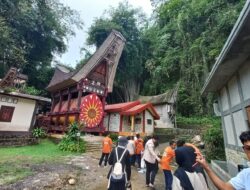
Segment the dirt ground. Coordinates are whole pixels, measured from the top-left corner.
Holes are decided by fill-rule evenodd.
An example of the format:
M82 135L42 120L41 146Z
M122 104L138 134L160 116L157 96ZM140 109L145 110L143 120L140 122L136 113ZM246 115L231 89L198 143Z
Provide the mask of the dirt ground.
M106 190L107 184L107 179L106 177L110 167L102 168L104 167L99 168L98 164L100 152L96 152L94 153L86 153L79 156L68 157L65 159L65 163L55 164L46 164L34 165L30 166L34 174L28 177L13 184L1 186L0 187L1 190L61 190ZM138 173L136 168L132 166L132 176L131 181L133 190L144 190L151 189L145 186L145 174ZM155 186L156 190L164 190L164 180L162 171L159 171L156 177ZM70 186L69 180L76 182Z

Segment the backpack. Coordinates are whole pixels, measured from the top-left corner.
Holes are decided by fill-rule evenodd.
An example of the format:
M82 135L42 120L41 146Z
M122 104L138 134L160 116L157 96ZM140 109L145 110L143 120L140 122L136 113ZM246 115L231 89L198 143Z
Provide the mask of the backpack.
M125 185L127 182L126 172L123 171L121 161L123 158L125 154L127 149L124 150L119 160L118 156L118 152L116 147L115 152L117 160L116 163L115 163L110 175L109 179L108 188L110 185L110 181L119 182L125 180Z

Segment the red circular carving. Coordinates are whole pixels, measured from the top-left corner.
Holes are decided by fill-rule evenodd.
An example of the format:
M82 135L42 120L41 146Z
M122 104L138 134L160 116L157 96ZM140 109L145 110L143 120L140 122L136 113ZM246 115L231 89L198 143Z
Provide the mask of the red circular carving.
M80 121L84 123L87 127L94 127L98 125L101 121L103 117L103 106L101 101L97 95L95 94L91 94L84 97L81 104Z

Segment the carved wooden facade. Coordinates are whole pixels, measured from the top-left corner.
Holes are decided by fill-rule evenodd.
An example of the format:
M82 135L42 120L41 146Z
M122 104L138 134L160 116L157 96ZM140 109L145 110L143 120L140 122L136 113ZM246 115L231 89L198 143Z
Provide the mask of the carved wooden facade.
M61 66L57 66L54 75L47 88L47 90L51 92L52 100L51 112L49 113L50 121L49 128L53 131L65 131L67 126L74 121L79 121L79 117L81 113L82 106L84 107L83 101L86 96L91 94L96 95L101 101L103 110L106 100L105 102L108 93L112 92L116 70L125 42L124 37L118 32L113 30L107 38L85 65L77 71L72 72ZM105 131L103 124L103 115L100 122L95 126L85 126L84 130L88 132L101 132ZM95 110L90 110L91 116L92 117Z

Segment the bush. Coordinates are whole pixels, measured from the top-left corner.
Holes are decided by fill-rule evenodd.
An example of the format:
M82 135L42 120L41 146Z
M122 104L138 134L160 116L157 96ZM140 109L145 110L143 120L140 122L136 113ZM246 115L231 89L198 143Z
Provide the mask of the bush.
M118 134L116 133L111 133L110 136L111 140L112 138L113 143L118 141Z
M76 135L79 133L80 133L79 127L77 123L72 123L70 126L69 130L65 137L63 137L63 138L58 145L60 150L64 151L77 152L85 152L86 148L86 144L84 140L80 138L81 137Z
M33 95L40 95L41 93L41 91L32 86L25 86L22 90L21 88L21 92L26 94Z
M192 116L194 117L189 117L177 116L176 121L177 119L177 126L181 125L182 126L196 126L203 127L207 126L220 125L220 118L212 117L198 117Z
M34 137L39 138L43 138L47 136L47 133L43 130L45 129L39 128L35 128L34 130L33 128L32 134Z
M223 134L220 123L219 125L213 125L209 128L206 131L203 135L203 140L204 138L205 144L206 156L208 161L215 160L224 160L226 159L225 154L224 143Z

